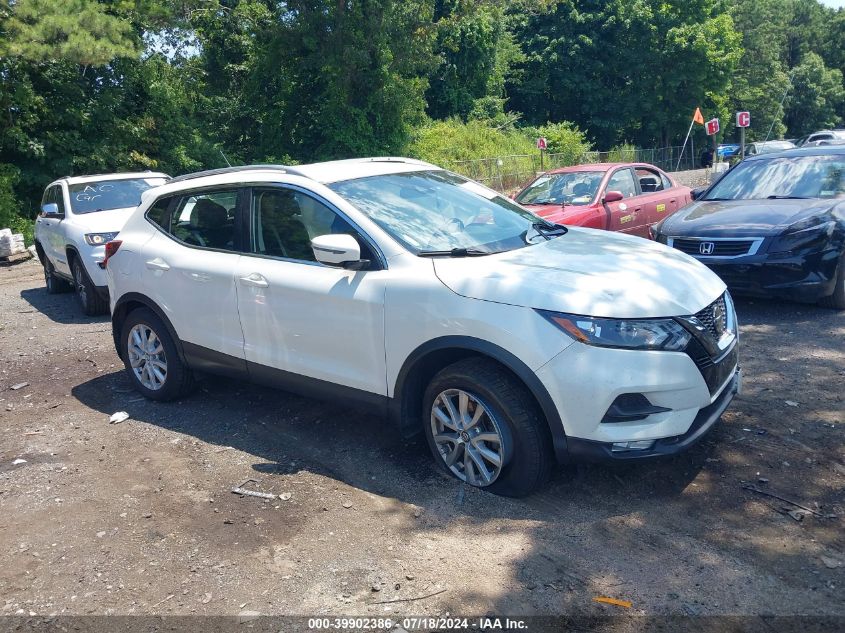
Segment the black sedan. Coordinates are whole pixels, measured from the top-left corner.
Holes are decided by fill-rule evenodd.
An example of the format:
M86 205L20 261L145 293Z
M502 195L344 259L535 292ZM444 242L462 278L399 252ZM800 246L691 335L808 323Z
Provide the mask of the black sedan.
M656 225L653 230L655 239L695 257L718 274L735 294L782 297L821 304L838 309L845 309L845 147L830 146L791 150L746 158L706 189L693 191L693 202Z

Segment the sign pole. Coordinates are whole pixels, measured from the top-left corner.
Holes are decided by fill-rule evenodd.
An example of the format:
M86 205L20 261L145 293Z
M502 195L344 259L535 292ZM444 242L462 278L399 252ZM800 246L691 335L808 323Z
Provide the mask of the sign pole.
M690 126L683 145L677 162L675 171L678 171L683 153L685 149L687 142L689 139L695 120L693 119L690 124Z
M742 161L745 157L745 127L740 127L741 133L741 159Z

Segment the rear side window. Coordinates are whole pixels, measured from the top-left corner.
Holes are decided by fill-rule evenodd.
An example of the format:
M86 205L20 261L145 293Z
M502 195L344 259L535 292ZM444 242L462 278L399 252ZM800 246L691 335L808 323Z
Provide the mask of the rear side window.
M665 188L664 180L658 172L647 168L637 168L636 172L636 176L640 185L641 192L645 194L661 191Z
M147 212L147 218L171 236L187 245L203 248L232 251L238 250L238 228L236 220L238 202L240 194L237 189L220 191L205 191L179 197L163 198L157 201Z

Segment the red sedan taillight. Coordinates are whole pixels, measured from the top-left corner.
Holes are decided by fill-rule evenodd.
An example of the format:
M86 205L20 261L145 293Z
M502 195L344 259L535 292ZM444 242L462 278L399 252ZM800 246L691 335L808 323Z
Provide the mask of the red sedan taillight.
M109 259L117 252L122 243L122 240L113 240L106 243L105 248L105 255L104 259L102 263L103 268L105 268L107 264Z

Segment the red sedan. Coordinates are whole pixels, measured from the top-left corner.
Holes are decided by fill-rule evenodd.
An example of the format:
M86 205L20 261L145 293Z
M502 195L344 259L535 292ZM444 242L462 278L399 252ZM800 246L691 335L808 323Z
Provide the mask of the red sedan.
M636 163L605 163L566 167L546 172L514 196L515 201L542 217L555 223L624 232L649 238L649 227L691 202L690 188L680 185L660 169L648 164Z

